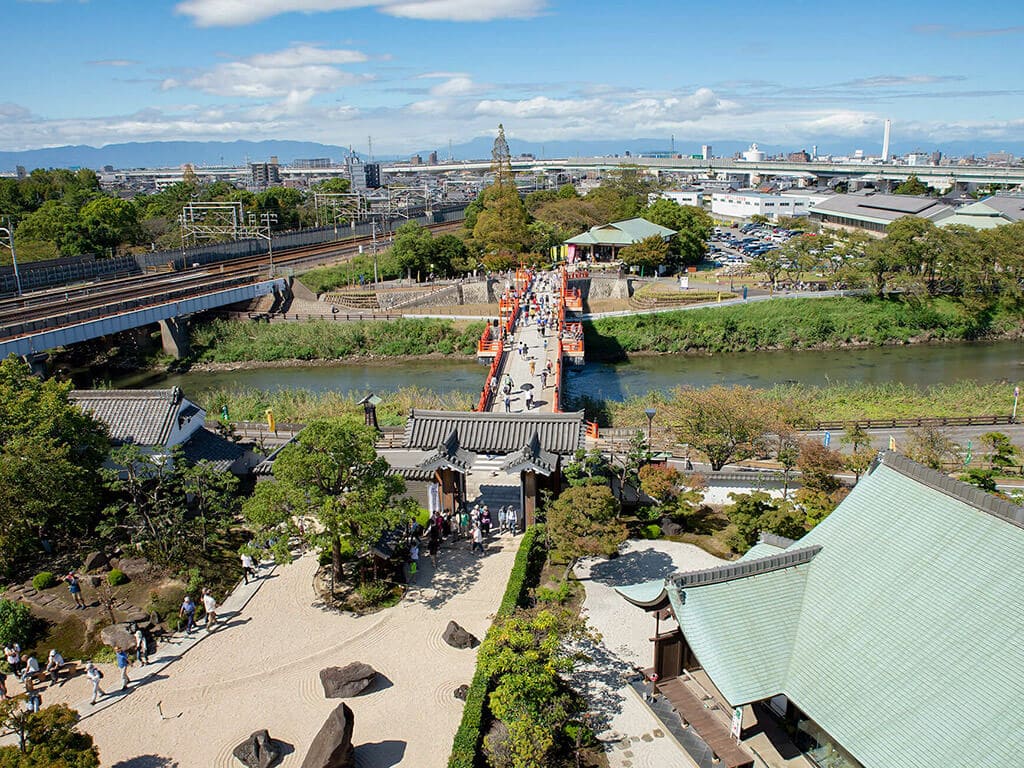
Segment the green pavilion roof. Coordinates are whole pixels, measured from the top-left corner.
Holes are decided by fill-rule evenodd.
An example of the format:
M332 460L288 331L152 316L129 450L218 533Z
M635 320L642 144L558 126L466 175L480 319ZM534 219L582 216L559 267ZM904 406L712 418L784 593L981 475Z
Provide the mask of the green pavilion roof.
M640 241L651 236L658 236L666 240L677 233L674 230L655 224L642 218L635 218L593 227L586 232L564 241L568 244L626 246Z
M1024 725L1019 706L1024 699L1024 510L887 451L838 508L812 531L783 550L712 569L669 577L665 585L675 614L695 654L725 698L734 706L784 693L867 768L993 768L1019 764ZM642 597L655 600L648 586Z

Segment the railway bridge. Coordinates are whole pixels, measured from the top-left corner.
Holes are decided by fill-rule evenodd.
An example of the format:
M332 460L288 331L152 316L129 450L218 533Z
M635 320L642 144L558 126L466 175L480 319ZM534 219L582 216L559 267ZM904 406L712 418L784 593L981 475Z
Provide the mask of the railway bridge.
M354 256L373 243L372 236L347 239L275 253L271 263L266 255L228 259L182 270L112 278L71 286L63 286L0 299L0 358L15 354L36 363L49 350L156 323L160 325L165 352L179 358L186 352L188 340L188 316L275 293L283 296L290 288L290 275L297 266L308 267ZM429 228L442 229L456 225L441 222Z

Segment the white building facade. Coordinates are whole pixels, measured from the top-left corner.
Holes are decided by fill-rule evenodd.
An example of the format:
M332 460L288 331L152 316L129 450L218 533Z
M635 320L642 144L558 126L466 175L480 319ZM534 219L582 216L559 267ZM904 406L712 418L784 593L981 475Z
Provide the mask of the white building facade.
M711 215L732 219L748 219L757 214L775 220L781 216L805 216L808 211L808 196L796 195L771 194L741 191L737 192L713 193L711 197Z

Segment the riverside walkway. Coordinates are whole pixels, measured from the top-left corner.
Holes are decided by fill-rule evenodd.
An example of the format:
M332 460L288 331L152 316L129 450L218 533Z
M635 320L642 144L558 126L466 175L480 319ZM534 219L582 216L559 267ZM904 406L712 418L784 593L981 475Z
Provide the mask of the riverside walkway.
M540 274L524 269L517 270L500 300L498 325L488 324L478 344L478 359L491 361L476 411L524 413L529 410L550 413L560 412L564 367L568 364L583 364L584 348L581 322L575 318L582 310L580 291L569 286L570 274L564 269Z

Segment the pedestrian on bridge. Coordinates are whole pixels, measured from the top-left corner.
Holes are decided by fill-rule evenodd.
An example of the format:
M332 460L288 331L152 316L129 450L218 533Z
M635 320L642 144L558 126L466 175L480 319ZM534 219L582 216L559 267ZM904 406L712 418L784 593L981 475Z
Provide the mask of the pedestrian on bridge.
M511 396L507 393L504 398L504 413L511 413Z

